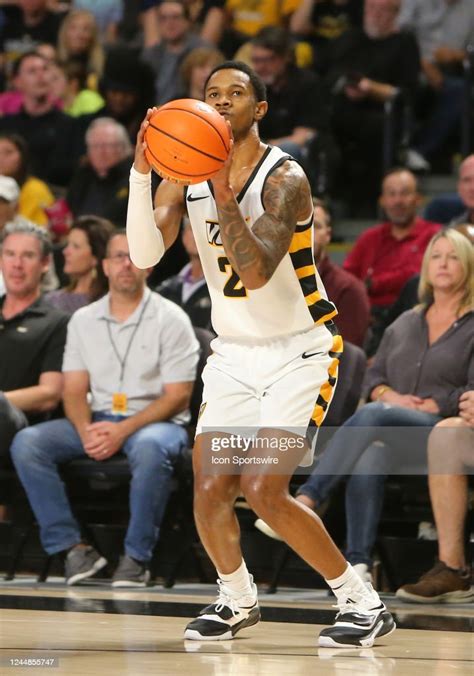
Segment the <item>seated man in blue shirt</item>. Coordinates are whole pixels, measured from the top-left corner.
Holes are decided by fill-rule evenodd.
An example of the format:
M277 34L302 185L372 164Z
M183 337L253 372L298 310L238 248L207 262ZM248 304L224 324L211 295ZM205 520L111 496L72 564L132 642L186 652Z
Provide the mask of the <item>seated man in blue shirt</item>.
M159 529L170 492L170 480L175 462L189 439L184 425L189 419L188 408L197 366L199 348L190 321L182 309L145 287L149 270L139 270L131 263L125 232L118 231L110 238L103 266L109 281L110 292L98 301L78 310L70 320L63 364L65 418L27 428L16 435L11 450L12 458L39 524L42 544L48 554L66 552L66 581L72 585L92 576L108 563L95 549L83 543L78 523L73 516L57 465L86 455L100 463L121 451L128 457L132 474L130 502L130 519L125 541L125 552L113 577L112 586L145 586L149 580L148 565L159 535Z

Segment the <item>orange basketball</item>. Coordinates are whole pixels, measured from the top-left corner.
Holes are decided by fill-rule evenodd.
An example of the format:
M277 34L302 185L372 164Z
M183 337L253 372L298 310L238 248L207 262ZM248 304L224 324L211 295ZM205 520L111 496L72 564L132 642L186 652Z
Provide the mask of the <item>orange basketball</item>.
M230 145L230 134L225 119L213 108L204 102L193 99L178 99L170 102L160 107L151 117L145 133L146 148L145 155L155 171L164 178L177 183L194 184L210 179L221 168L228 156Z

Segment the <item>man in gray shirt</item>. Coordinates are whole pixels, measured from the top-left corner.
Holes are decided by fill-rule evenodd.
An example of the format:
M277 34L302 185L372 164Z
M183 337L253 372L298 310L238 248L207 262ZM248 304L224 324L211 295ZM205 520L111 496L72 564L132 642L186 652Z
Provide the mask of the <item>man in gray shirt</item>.
M165 0L157 7L157 13L160 35L160 39L157 43L145 48L142 53L142 60L150 64L155 73L155 89L156 105L161 105L177 97L177 93L181 90L179 72L179 68L185 56L194 48L209 45L198 35L192 32L192 24L190 19L188 6L181 0Z
M113 577L112 586L145 586L149 579L148 563L151 559L170 491L170 482L175 462L189 439L184 425L189 419L188 408L197 366L199 348L189 319L179 307L146 288L147 270L139 270L130 262L126 233L118 230L109 241L103 269L109 280L110 294L76 312L70 321L63 364L65 418L27 428L16 435L11 450L11 455L40 527L41 542L49 555L66 551L66 579L70 586L92 576L107 564L106 560L93 548L82 542L79 526L72 514L64 486L59 475L58 465L86 455L101 463L121 451L128 457L132 475L130 494L130 520L125 541L125 552Z

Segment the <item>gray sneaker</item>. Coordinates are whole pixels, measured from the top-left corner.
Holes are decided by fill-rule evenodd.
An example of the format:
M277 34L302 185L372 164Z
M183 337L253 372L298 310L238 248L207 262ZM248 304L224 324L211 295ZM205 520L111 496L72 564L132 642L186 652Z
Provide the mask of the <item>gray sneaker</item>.
M150 572L146 563L139 562L132 558L126 555L125 555L120 558L119 564L112 578L112 586L117 588L120 587L145 587L149 584L150 578Z
M67 585L74 585L85 579L94 576L100 570L107 565L107 560L103 557L90 545L85 547L75 547L69 551L66 557L65 564L65 574Z

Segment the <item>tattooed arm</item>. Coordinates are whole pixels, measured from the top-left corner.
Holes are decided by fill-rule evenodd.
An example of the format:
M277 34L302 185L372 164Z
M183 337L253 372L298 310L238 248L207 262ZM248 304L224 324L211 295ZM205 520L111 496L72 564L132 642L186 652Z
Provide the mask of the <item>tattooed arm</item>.
M250 290L263 287L270 279L289 248L297 221L308 218L312 212L312 207L310 186L302 169L296 162L287 161L269 176L263 189L263 203L266 210L251 227L245 222L232 189L220 190L215 192L220 231L225 252L233 268L246 288Z

